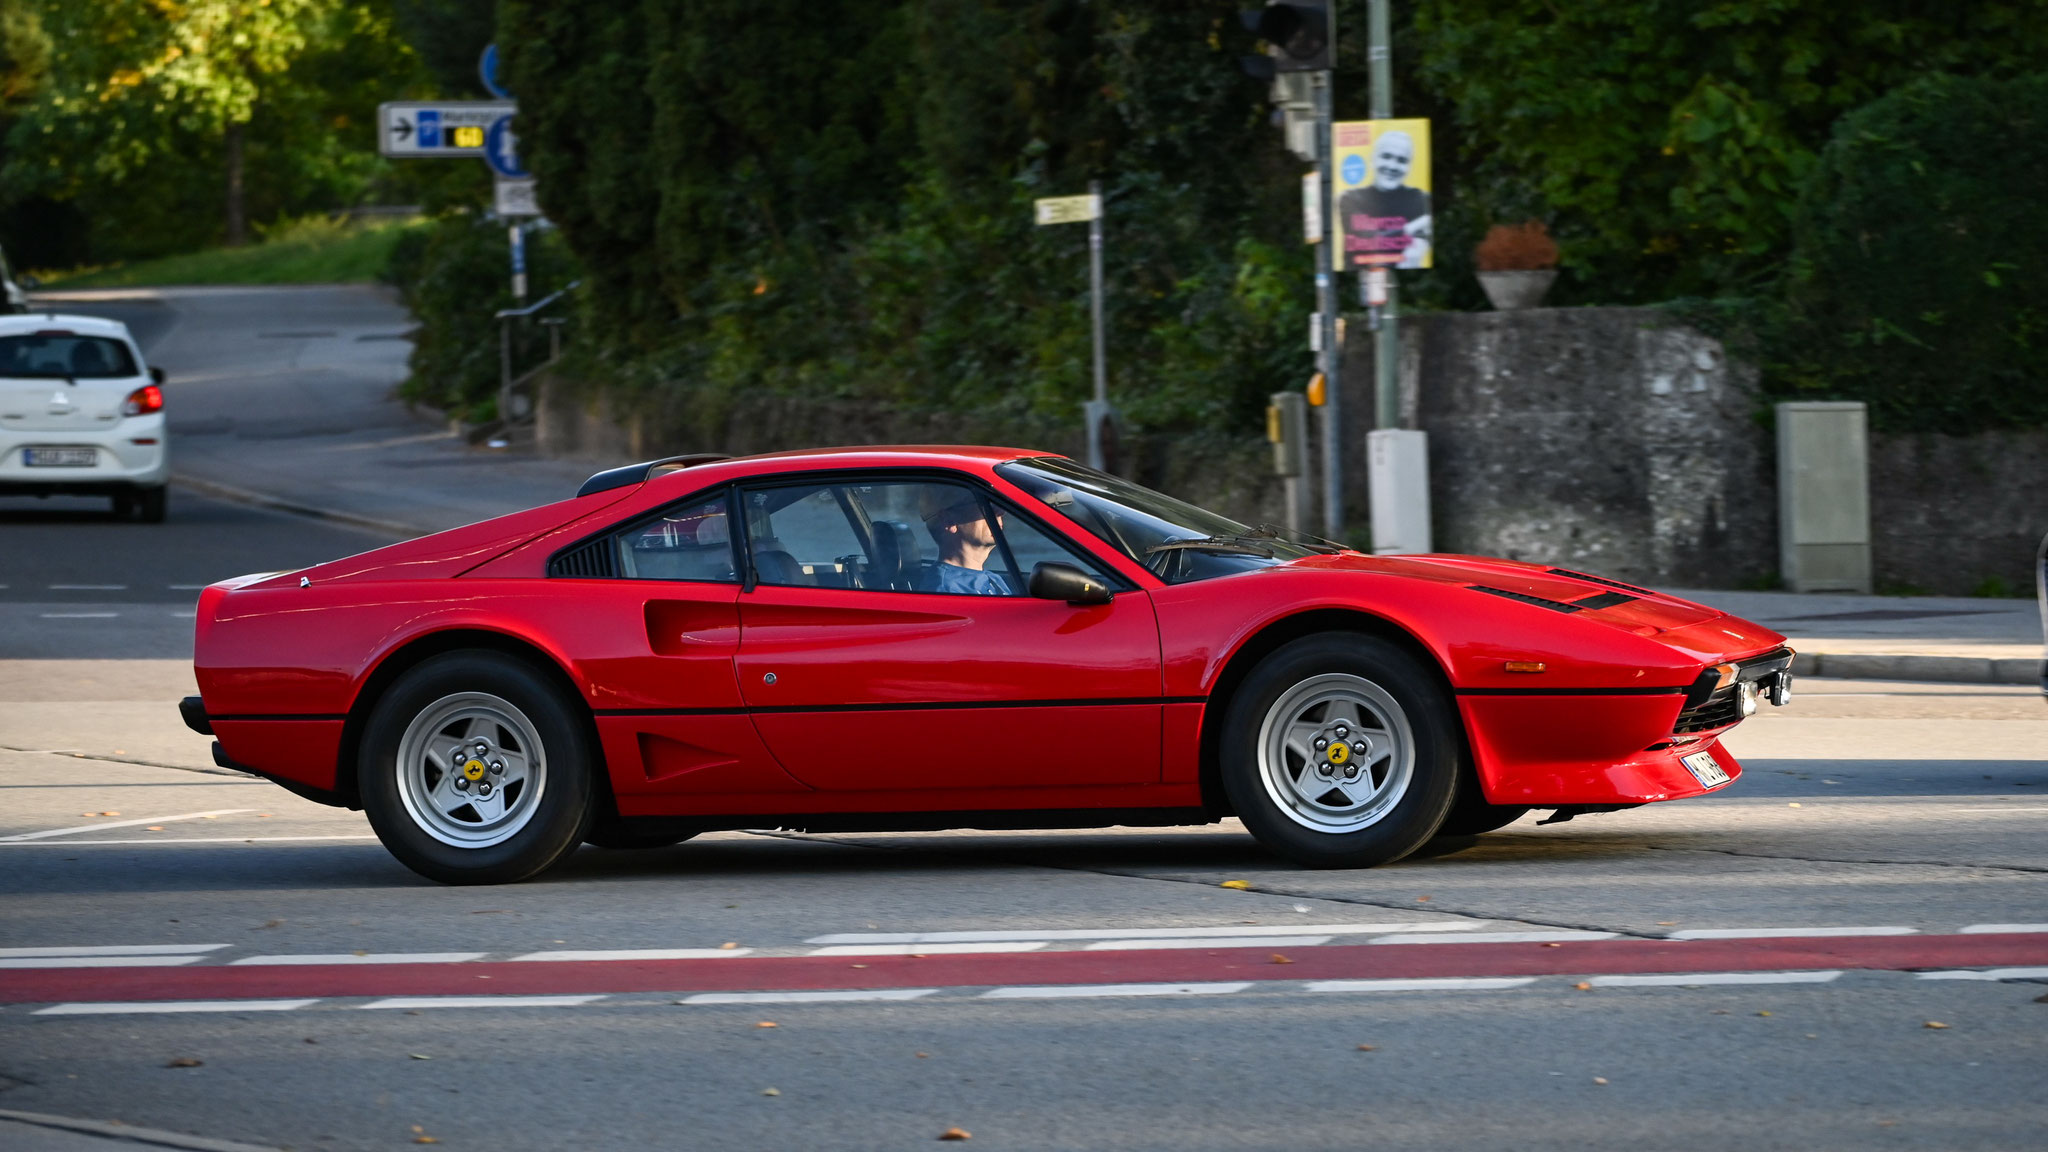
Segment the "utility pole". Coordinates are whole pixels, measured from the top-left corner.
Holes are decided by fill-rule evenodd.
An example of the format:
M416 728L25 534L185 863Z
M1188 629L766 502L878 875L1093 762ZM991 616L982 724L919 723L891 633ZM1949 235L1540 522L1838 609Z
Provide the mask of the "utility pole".
M1391 268L1384 273L1384 304L1369 298L1365 274L1360 277L1361 297L1372 310L1375 347L1375 429L1398 429L1400 422L1399 367L1399 309L1397 277ZM1369 45L1370 117L1375 120L1392 119L1391 50L1389 0L1369 0Z
M1090 180L1088 195L1096 206L1089 225L1093 377L1093 407L1089 417L1088 440L1091 467L1105 471L1109 463L1107 450L1103 442L1103 425L1109 418L1107 389L1103 286L1103 227L1099 180Z

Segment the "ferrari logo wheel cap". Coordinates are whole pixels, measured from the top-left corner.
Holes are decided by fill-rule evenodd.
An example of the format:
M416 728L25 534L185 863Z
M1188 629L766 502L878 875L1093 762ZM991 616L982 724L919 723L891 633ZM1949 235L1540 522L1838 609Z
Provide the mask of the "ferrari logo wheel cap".
M464 777L472 782L480 780L485 776L487 770L485 765L481 760L473 758L462 765L461 771Z
M1327 750L1326 754L1329 762L1335 765L1342 765L1347 762L1350 757L1350 746L1340 743L1333 743Z

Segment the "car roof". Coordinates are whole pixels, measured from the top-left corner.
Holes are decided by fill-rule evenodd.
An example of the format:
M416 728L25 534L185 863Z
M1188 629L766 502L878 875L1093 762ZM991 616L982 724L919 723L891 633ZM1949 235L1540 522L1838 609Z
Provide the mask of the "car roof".
M126 325L118 321L83 315L39 311L26 314L0 316L0 335L18 335L53 329L65 329L83 335L104 336L129 339L130 335Z
M723 459L700 459L673 470L652 475L647 482L662 484L665 488L683 489L786 473L822 472L846 469L896 468L943 468L985 475L993 465L1007 461L1060 455L1050 451L1009 447L956 445L874 445L797 449Z

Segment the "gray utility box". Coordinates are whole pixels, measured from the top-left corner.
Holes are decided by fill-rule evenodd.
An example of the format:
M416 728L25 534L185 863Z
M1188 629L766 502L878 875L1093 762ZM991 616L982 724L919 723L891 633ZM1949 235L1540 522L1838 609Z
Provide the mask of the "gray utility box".
M1787 587L1799 592L1847 591L1869 594L1872 590L1866 406L1860 402L1793 402L1776 404L1781 573Z

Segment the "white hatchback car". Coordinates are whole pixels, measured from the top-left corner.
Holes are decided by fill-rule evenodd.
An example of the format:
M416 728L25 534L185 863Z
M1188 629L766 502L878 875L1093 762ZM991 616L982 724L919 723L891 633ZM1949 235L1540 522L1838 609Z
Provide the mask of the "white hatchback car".
M138 512L145 522L164 520L169 469L161 369L148 368L125 325L115 321L76 315L33 313L0 317L0 495L102 495L111 497L117 516Z

